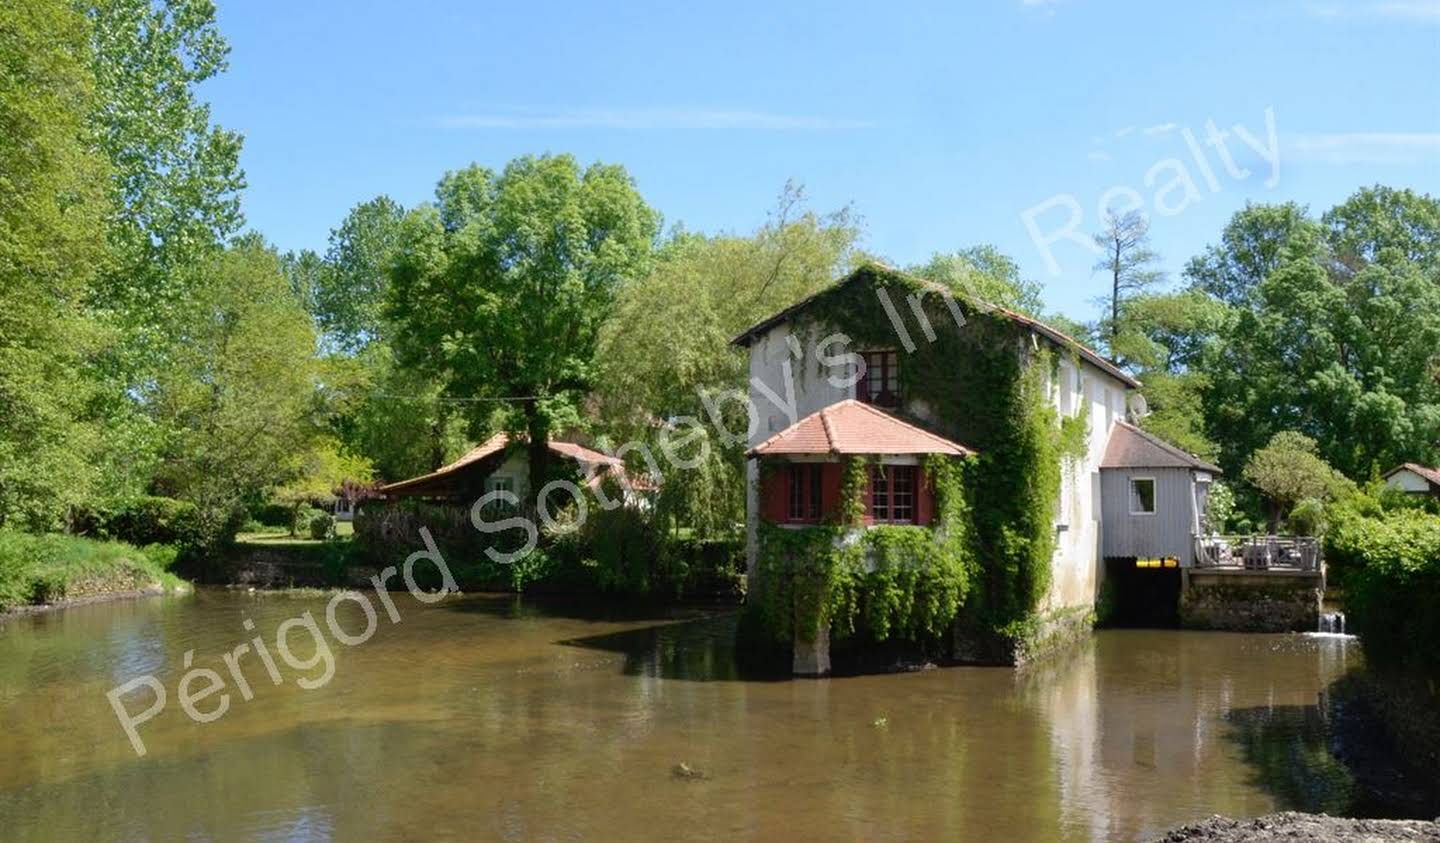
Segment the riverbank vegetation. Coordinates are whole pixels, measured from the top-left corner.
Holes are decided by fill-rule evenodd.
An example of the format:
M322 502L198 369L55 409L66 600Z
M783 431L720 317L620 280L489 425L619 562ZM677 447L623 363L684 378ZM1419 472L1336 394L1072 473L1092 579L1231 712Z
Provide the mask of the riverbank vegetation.
M1389 507L1372 497L1353 501L1337 511L1326 533L1325 548L1333 582L1343 589L1350 626L1364 641L1368 661L1377 667L1407 669L1440 680L1440 581L1440 516L1391 496Z
M119 541L102 541L63 535L33 535L10 530L0 530L0 614L23 606L51 604L68 600L154 589L177 590L186 587L186 582L171 571L176 558L175 548L164 545L151 545L142 549Z
M377 195L338 220L324 248L282 254L244 224L239 133L216 124L198 91L226 68L228 49L209 2L42 0L0 10L0 172L0 334L0 526L13 530L172 544L192 571L231 552L236 534L277 520L298 537L331 535L323 511L337 492L428 472L495 431L527 436L537 479L549 476L543 441L565 434L623 454L638 476L654 471L650 507L541 537L536 559L499 575L473 536L455 546L480 581L517 587L572 581L618 593L670 594L708 573L724 578L744 519L744 446L701 424L685 468L647 462L678 418L709 419L740 430L739 406L710 408L704 396L746 387L746 359L729 338L868 261L860 218L850 207L817 213L792 184L755 230L710 235L663 224L623 166L549 154L439 174L433 200L410 207ZM1320 533L1326 508L1394 463L1440 459L1440 202L1407 189L1375 185L1320 213L1292 204L1246 206L1168 287L1158 273L1143 219L1113 217L1096 241L1107 247L1105 316L1088 325L1045 312L1040 287L994 247L949 245L907 271L971 298L995 302L1065 327L1139 376L1152 411L1142 425L1225 468L1234 505L1215 528L1246 530L1272 526ZM971 516L982 559L964 594L994 629L1023 622L1047 584L1055 484L1069 431L1056 438L1029 371L1002 371L1000 355L986 382L969 385L994 400L943 414L985 429L956 432L962 441L986 443L972 472L987 492ZM945 406L961 406L961 384L924 368L925 354L902 357L910 382ZM380 540L363 522L356 539L340 546L343 566L397 551L393 533ZM879 329L837 304L816 312L857 339Z

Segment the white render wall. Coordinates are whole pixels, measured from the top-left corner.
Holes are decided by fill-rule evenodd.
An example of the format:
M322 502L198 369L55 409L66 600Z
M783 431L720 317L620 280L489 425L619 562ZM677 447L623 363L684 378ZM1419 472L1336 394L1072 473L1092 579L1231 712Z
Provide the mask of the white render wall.
M1427 480L1408 469L1401 469L1386 479L1386 485L1393 488L1412 493L1428 493L1431 489Z
M1090 413L1088 445L1083 459L1067 466L1056 518L1057 544L1050 590L1042 602L1041 611L1080 606L1094 606L1100 583L1100 465L1114 421L1125 419L1127 385L1087 361L1076 364L1061 356L1057 383L1050 386L1058 410L1068 414ZM836 386L828 378L846 374L842 366L828 367L814 348L805 345L809 331L794 335L803 356L797 357L789 339L792 335L789 324L783 322L755 339L750 348L750 399L756 410L756 422L747 439L752 448L796 421L838 401L853 397L854 387ZM756 531L759 519L758 471L754 461L746 463L748 548L751 563L756 557ZM910 403L906 410L921 418L934 418L930 408ZM793 401L786 388L785 365L790 366ZM839 347L821 348L832 355L839 353ZM757 382L768 386L774 398L758 387ZM814 342L822 341L826 334L815 332ZM851 346L847 351L869 350Z
M1080 360L1078 375L1072 360L1062 359L1059 366L1058 387L1054 392L1059 409L1072 415L1085 412L1090 416L1088 444L1084 457L1065 466L1057 528L1056 550L1050 588L1041 610L1094 605L1102 575L1100 556L1101 500L1099 466L1106 448L1110 430L1114 423L1126 417L1127 385L1092 364Z

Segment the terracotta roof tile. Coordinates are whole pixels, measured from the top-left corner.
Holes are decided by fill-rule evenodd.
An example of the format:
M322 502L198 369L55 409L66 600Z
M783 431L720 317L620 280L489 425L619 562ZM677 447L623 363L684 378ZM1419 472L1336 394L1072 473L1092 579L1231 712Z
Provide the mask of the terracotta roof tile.
M429 473L380 487L378 491L385 493L401 492L445 478L464 468L502 451L510 444L510 439L504 432L494 435L449 464ZM547 444L552 452L563 457L598 467L610 469L623 468L623 461L617 458L575 443L551 441ZM637 477L632 484L637 488L653 487L653 483Z
M1101 469L1130 468L1156 468L1175 467L1192 468L1215 473L1223 473L1220 468L1197 458L1147 432L1125 422L1116 422L1110 434L1105 453L1100 465Z
M975 452L971 449L896 418L870 405L854 399L846 399L801 419L750 450L746 456L814 455L932 454L967 455Z
M1392 475L1402 470L1408 470L1425 480L1433 486L1440 487L1440 469L1425 466L1415 463L1404 463L1386 473L1383 477L1388 478Z

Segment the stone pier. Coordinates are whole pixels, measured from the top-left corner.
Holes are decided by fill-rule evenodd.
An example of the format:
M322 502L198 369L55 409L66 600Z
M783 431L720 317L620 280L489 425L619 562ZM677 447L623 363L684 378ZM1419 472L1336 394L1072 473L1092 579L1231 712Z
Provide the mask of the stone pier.
M792 643L792 673L797 676L815 677L828 675L832 669L830 649L830 632L828 626L823 626L813 634L813 640L806 641L797 635Z
M1265 632L1315 631L1318 627L1325 584L1323 573L1318 571L1226 569L1191 569L1183 571L1179 610L1181 628Z

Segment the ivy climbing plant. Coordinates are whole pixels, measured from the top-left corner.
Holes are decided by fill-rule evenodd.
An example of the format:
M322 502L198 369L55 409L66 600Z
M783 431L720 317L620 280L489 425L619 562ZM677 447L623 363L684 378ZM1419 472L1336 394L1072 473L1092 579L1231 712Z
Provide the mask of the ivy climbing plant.
M977 450L978 456L962 462L930 459L925 472L937 491L937 520L930 527L884 526L855 531L863 513L864 462L854 459L847 467L838 523L799 529L761 524L760 595L770 629L779 636L811 635L824 624L842 636L860 629L877 638L939 635L962 609L969 624L1005 635L1020 635L1032 622L1048 588L1056 540L1054 520L1060 494L1064 460L1081 457L1088 441L1088 414L1061 419L1052 399L1059 364L1055 349L1034 339L1028 330L1005 313L954 293L961 319L929 283L878 265L867 265L847 282L818 297L792 318L807 347L835 331L849 337L851 350L897 349L904 402L925 417L927 426ZM887 295L896 314L912 314L905 343L879 297Z
M955 616L969 590L975 568L974 537L961 463L954 457L930 457L923 467L925 481L935 489L937 514L933 525L884 525L860 529L865 509L864 493L868 462L851 457L845 466L840 505L829 524L793 528L762 522L760 529L760 574L751 597L761 608L768 630L779 640L810 639L826 627L843 639L857 634L876 640L895 638L916 641L939 638Z

